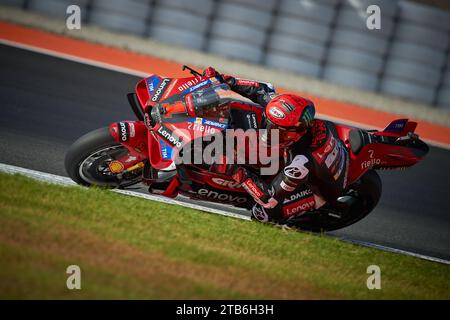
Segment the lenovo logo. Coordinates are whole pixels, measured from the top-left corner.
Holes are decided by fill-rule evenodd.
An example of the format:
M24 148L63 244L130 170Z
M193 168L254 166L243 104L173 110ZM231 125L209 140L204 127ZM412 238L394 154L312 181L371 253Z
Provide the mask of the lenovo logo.
M244 203L248 201L246 197L241 197L229 194L224 193L220 193L213 191L205 189L199 189L197 193L201 196L205 197L209 199L218 200L226 202L240 203Z
M120 140L124 142L126 142L128 139L128 127L127 123L123 122L119 122L119 126Z
M259 199L259 198L263 197L264 194L263 193L254 182L249 179L248 179L244 182L243 186L251 195Z
M170 79L163 79L163 80L156 90L154 94L151 99L151 101L155 102L159 101L160 97L167 85L170 81Z
M163 126L160 126L157 131L160 136L162 137L172 145L178 148L182 148L182 144L180 140L174 136L172 132L170 130Z

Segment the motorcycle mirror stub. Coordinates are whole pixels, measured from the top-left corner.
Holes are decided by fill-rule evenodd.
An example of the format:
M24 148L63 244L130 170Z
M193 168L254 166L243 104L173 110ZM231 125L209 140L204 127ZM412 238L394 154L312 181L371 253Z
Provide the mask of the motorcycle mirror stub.
M187 69L188 70L189 70L192 75L197 76L202 76L202 74L201 74L194 69L186 65L183 65L182 68L183 71Z

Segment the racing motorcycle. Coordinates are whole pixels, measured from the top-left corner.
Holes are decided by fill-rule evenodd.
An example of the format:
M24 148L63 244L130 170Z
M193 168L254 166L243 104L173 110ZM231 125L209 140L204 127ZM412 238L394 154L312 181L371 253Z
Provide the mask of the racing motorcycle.
M137 83L135 92L127 94L128 101L137 119L117 122L85 134L72 144L65 157L65 167L69 176L80 185L113 188L125 188L142 183L149 187L149 192L172 198L179 196L206 201L225 203L229 205L250 210L256 204L252 197L237 183L230 176L213 172L206 166L199 164L174 165L174 157L179 156L178 150L195 137L204 137L236 127L258 129L264 118L264 109L234 92L219 79L204 77L192 68L183 65L183 69L189 69L192 75L185 78L166 78L153 74ZM382 183L376 170L391 169L402 169L412 166L425 157L429 148L414 132L418 123L405 119L397 119L388 124L384 130L365 130L356 127L330 122L350 154L346 191L333 203L326 203L316 210L313 204L314 198L310 186L303 186L284 200L283 213L287 225L304 230L318 232L336 230L350 225L362 219L374 209L381 197ZM237 102L246 104L245 116L238 119L230 110L230 105ZM274 175L265 177L268 183ZM280 164L284 161L280 155Z

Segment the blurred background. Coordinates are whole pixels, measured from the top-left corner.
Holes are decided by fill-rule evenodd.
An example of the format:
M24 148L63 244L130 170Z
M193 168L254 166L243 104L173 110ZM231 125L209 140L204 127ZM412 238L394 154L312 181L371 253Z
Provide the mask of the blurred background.
M254 64L260 64L285 71L367 91L376 92L450 111L450 1L428 0L416 1L388 0L186 0L0 0L0 4L5 4L46 15L66 17L66 7L73 3L80 6L84 23L100 26L118 32L131 34L193 49L203 51ZM381 8L381 30L370 30L366 27L367 7L374 4Z

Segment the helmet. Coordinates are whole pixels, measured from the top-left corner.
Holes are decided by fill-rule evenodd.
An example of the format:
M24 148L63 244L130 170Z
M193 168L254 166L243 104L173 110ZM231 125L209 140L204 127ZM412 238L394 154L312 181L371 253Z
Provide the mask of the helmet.
M279 147L286 147L296 142L305 134L315 115L315 110L314 103L309 100L293 94L282 94L277 96L268 103L265 110L267 126L266 127L269 136L272 129L278 129L279 137ZM270 144L268 135L267 138L266 144Z

